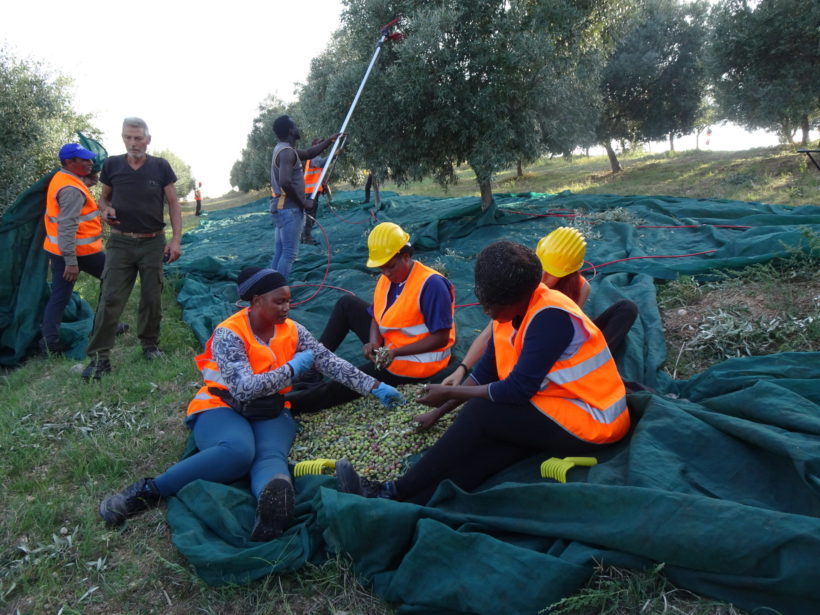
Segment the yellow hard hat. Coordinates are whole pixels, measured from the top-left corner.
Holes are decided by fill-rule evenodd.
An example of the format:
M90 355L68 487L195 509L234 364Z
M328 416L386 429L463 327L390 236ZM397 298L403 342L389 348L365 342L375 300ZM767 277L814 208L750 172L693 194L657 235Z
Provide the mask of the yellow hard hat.
M580 269L584 261L586 242L583 236L577 229L570 227L559 227L540 240L537 245L536 253L542 265L543 270L549 274L559 278L563 277Z
M399 252L404 246L409 244L409 234L404 231L399 225L389 222L385 222L379 224L373 228L368 237L368 245L369 257L367 263L367 267L379 267L385 264Z

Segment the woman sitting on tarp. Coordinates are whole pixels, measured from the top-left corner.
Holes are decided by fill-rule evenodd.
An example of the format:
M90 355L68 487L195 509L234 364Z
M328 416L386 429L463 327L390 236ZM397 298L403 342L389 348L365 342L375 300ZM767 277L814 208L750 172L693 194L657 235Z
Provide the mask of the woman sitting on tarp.
M521 244L501 240L488 246L478 255L475 268L475 293L485 312L493 319L490 343L469 378L461 386L425 385L420 403L452 409L467 401L450 428L405 475L395 481L377 482L359 477L348 462L337 462L336 471L341 489L370 497L386 497L425 505L441 481L450 480L468 492L502 469L537 453L558 456L595 455L600 448L624 437L630 425L623 384L601 331L568 296L541 283L542 267L535 253Z
M583 307L590 293L590 285L579 271L584 263L586 242L583 236L577 229L570 227L559 227L541 239L536 246L536 253L543 267L542 282L549 287L562 292L575 302L579 307ZM638 308L634 302L625 299L616 302L592 321L602 332L609 348L612 353L621 345L638 314ZM483 354L491 335L492 323L489 323L473 342L461 363L442 383L448 385L460 384ZM429 428L435 421L429 412L418 419L422 429Z
M291 294L283 275L272 269L248 268L238 275L238 296L251 304L219 324L196 361L205 382L188 407L186 419L199 452L173 465L159 476L138 481L100 502L99 513L109 526L119 526L128 518L177 493L183 487L197 478L227 484L250 474L251 490L257 500L256 520L250 538L254 541L266 541L279 537L291 523L294 512L294 491L286 459L295 435L295 423L284 397L294 377L312 367L363 395L374 394L385 407L405 401L396 389L362 372L321 345L305 327L288 318Z

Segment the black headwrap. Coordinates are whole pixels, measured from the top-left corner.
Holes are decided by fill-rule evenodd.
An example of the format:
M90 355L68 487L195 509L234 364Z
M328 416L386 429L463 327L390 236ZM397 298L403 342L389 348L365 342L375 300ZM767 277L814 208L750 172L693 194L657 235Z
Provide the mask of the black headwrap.
M238 293L241 300L246 301L250 301L254 295L261 295L281 287L287 285L287 281L282 274L275 270L266 268L253 267L242 270L239 274L237 279Z

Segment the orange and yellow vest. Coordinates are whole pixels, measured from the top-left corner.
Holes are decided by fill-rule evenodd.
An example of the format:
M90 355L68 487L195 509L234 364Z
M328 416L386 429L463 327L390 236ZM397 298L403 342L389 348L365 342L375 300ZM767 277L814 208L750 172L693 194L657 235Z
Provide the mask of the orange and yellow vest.
M401 292L390 307L385 310L390 283L389 279L384 275L380 276L375 289L373 310L374 318L384 339L384 346L395 348L402 347L427 337L431 333L426 325L420 304L421 292L425 281L431 276L439 273L415 260ZM426 378L438 372L448 364L455 339L455 322L453 321L447 344L433 351L412 355L396 357L387 370L396 375L413 378ZM454 290L450 284L451 310L454 315Z
M321 175L323 168L321 167L312 167L310 159L305 162L304 180L305 186L305 194L307 198L311 197ZM324 186L320 185L317 195L322 194L324 190Z
M100 219L100 213L95 200L88 188L81 179L67 172L59 171L52 178L48 186L46 202L46 212L44 216L45 230L45 236L43 248L47 251L58 256L62 255L58 243L58 217L61 210L56 196L62 188L70 186L79 190L83 193L86 199L79 216L79 224L76 232L75 251L77 257L101 252L103 248L102 239L102 225Z
M298 339L296 323L288 318L283 324L276 325L274 334L267 345L262 344L252 332L248 316L249 309L245 308L216 326L229 329L238 335L243 341L250 366L254 374L264 373L280 367L295 356ZM194 359L203 376L204 384L190 403L187 410L188 415L218 407L225 407L227 403L207 389L211 387L228 390L228 386L222 376L219 367L212 354L213 333L205 346L205 351ZM288 386L278 391L279 395L287 393L292 387ZM285 406L290 408L290 403L286 401Z
M511 373L521 352L528 327L533 318L544 309L557 308L570 314L575 331L573 339L559 359L553 364L535 395L530 400L538 409L579 439L595 443L617 442L629 430L630 422L625 396L625 389L602 333L573 301L560 292L540 284L532 296L525 315L518 330L514 329L511 323L493 323L493 336L498 376L502 380Z
M195 200L201 200L201 192L198 188L196 191L195 189Z

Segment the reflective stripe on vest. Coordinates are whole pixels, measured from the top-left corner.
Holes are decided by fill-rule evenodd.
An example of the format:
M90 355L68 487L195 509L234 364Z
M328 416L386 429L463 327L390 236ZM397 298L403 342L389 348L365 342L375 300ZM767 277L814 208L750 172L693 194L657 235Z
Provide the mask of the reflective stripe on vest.
M374 294L373 314L387 347L398 348L428 337L431 333L425 323L420 304L421 293L425 282L431 275L441 275L433 269L413 260L412 267L402 291L391 306L387 308L387 296L390 286L390 280L382 274L378 280ZM455 322L453 321L448 341L443 347L428 352L396 357L386 370L396 375L413 378L425 378L433 375L445 367L449 361L455 338ZM450 283L451 305L451 314L454 314L454 289Z
M313 167L310 160L306 160L305 165L304 179L305 187L305 194L309 196L313 194L314 189L322 173L322 167ZM320 185L318 194L323 193L323 186Z
M578 438L595 443L613 442L623 437L629 428L629 416L626 404L624 387L602 333L573 301L560 292L552 290L541 284L534 292L519 330L515 331L510 323L493 323L493 339L499 378L506 378L512 371L520 355L526 336L526 330L535 315L545 309L561 309L570 315L575 332L571 343L546 375L539 390L530 400L538 409Z
M238 335L244 344L247 358L253 373L258 374L269 372L282 366L294 356L298 341L298 333L295 322L289 319L280 325L276 325L273 336L267 345L262 344L253 333L250 326L248 315L249 309L245 308L219 324L216 328L226 328ZM202 374L204 383L190 403L187 410L188 415L218 407L226 407L226 402L209 391L209 388L229 389L212 354L213 333L206 344L205 351L196 357L195 361ZM283 395L292 389L288 386L277 392ZM286 401L285 406L290 408L290 403Z
M45 236L43 244L43 248L47 251L58 256L62 255L59 245L59 231L58 222L60 211L60 206L57 200L57 196L60 190L66 187L72 187L81 191L86 198L78 217L78 224L75 236L75 256L82 256L101 252L103 248L102 241L102 225L100 219L100 213L96 203L87 186L76 175L63 171L59 171L52 177L48 187L46 201L46 211L44 216Z

